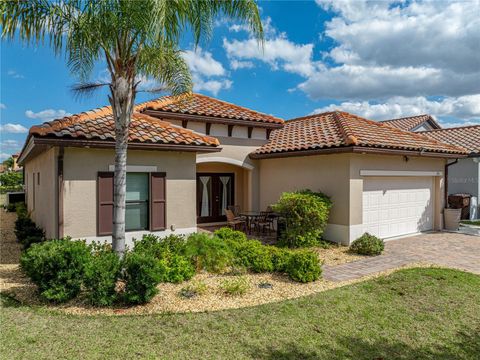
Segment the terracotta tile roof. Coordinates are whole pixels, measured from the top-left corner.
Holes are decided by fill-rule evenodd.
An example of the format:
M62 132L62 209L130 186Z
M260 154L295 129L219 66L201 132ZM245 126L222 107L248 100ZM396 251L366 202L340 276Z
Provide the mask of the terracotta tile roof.
M44 123L40 125L31 127L29 132L30 136L45 137L49 136L51 137L96 140L108 140L113 141L115 138L115 132L113 114L110 106L104 107ZM193 131L175 126L170 123L138 112L134 112L130 125L129 141L133 143L148 143L182 145L218 146L219 142L216 138L199 134Z
M274 130L271 134L270 141L252 153L252 157L259 157L263 154L282 153L296 151L347 147L352 146L413 151L419 151L461 154L465 154L465 149L436 141L418 133L409 132L394 128L375 121L365 119L345 112L335 111L295 119L285 122L285 126L281 129Z
M396 128L407 131L411 131L425 122L429 122L435 129L440 129L441 127L434 118L427 114L422 114L424 115L420 115L408 117L394 119L381 121L383 123Z
M480 125L471 125L473 126L468 126L451 128L427 131L418 132L431 138L445 143L460 146L466 149L472 154L480 154Z
M195 115L220 118L252 121L257 122L277 124L281 124L285 123L282 119L246 108L203 95L194 93L187 97L181 98L174 98L170 96L166 96L137 105L137 111L152 110L174 113Z

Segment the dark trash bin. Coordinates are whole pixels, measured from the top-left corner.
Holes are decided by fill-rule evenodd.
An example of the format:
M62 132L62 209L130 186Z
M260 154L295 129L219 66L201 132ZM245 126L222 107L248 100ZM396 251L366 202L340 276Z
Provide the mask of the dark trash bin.
M448 196L448 203L450 208L457 209L462 209L461 215L461 219L464 220L468 220L470 217L470 203L471 195L469 194L452 194Z

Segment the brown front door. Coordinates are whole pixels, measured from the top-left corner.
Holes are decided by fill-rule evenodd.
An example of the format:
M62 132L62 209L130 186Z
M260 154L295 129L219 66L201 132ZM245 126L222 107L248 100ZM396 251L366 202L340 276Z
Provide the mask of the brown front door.
M197 173L197 222L200 223L216 222L225 221L226 219L224 211L227 207L234 204L234 173Z

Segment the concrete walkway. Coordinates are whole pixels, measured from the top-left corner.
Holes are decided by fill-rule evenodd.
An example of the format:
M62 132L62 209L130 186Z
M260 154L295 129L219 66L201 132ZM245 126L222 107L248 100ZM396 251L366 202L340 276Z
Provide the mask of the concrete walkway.
M387 241L385 246L385 250L382 255L374 257L370 257L349 263L335 266L324 266L323 277L328 280L336 282L340 281L351 280L379 272L388 270L412 263L419 262L424 262L437 264L441 266L461 269L467 271L480 274L480 236L469 235L454 233L441 233L424 234L395 240Z

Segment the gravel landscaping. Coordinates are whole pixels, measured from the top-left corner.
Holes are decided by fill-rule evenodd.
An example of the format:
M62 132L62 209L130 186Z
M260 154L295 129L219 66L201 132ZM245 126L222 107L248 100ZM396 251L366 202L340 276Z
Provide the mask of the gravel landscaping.
M142 314L166 312L198 312L245 307L296 298L340 286L346 283L335 283L322 279L306 284L295 282L282 275L271 273L254 274L250 273L243 275L248 285L248 291L242 296L227 296L221 288L222 282L239 276L227 275L219 275L202 272L189 281L178 284L164 283L158 285L159 293L149 304L124 308L96 308L88 305L86 299L81 297L62 305L48 305L52 309L57 309L67 313L102 314ZM15 239L13 228L16 214L2 212L2 262L0 266L0 290L11 295L21 303L31 305L38 305L43 303L36 293L36 288L23 273L18 265L21 248ZM314 249L324 264L331 266L357 260L360 256L348 252L348 247L333 245L326 249L318 247ZM206 284L206 290L203 294L188 298L181 296L182 289L199 282ZM270 284L271 286L258 286L261 284Z

